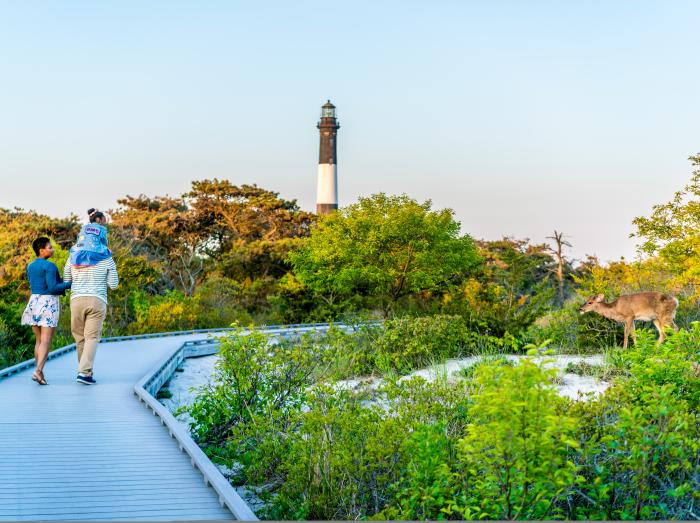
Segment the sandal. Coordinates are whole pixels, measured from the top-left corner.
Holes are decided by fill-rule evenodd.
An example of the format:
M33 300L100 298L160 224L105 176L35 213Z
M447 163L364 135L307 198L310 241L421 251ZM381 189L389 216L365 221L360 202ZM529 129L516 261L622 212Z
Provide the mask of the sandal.
M40 385L48 385L48 384L44 377L43 372L39 371L38 370L39 374L36 373L36 372L32 374L32 380L37 382Z

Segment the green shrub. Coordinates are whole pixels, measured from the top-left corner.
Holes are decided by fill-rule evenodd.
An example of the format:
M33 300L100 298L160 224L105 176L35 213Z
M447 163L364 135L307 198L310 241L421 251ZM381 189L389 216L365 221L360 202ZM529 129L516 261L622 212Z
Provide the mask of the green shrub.
M241 286L235 281L229 278L212 276L196 289L195 295L199 308L197 323L198 328L212 328L227 327L235 323L246 325L252 323L252 318L242 305Z
M479 368L485 365L502 365L513 366L516 364L511 360L502 355L488 355L488 354L481 357L472 364L462 368L457 372L461 377L469 379L473 378Z
M618 375L622 374L624 371L609 365L592 364L585 361L569 362L563 372L576 374L582 376L591 376L604 381L609 381Z
M619 350L610 352L605 359L616 361L618 366L630 376L624 383L630 392L640 394L649 387L659 387L671 385L677 397L687 401L693 410L697 410L700 405L700 378L694 365L700 362L700 324L694 323L689 331L683 330L676 334L671 333L663 344L657 346L656 332L651 330L637 330L637 346L632 346L626 351Z
M600 352L602 347L612 346L622 342L622 327L613 321L594 313L580 314L579 310L580 302L571 302L561 309L550 313L540 318L530 326L524 335L524 339L538 346L549 340L552 347L557 347L562 353L573 352Z
M564 515L558 503L567 496L577 480L576 466L570 459L570 450L579 446L573 438L577 420L560 412L563 401L550 384L557 371L553 369L547 370L527 357L514 367L504 366L484 366L479 369L475 378L478 393L470 410L471 422L466 430L466 435L459 443L461 464L464 469L465 488L462 495L458 495L451 509L466 519L551 519Z
M357 393L328 386L315 387L299 420L298 429L286 437L290 444L279 468L284 471L284 482L271 501L271 508L264 515L276 519L357 519L376 514L386 507L400 507L386 514L409 514L409 506L398 505L405 491L438 464L433 458L433 465L423 464L416 450L430 444L434 426L439 426L441 435L453 442L463 433L469 402L468 387L463 383L430 383L417 376L408 380L388 382L377 391ZM405 471L414 467L425 467L416 477L406 479ZM422 514L428 515L428 508L440 504L437 500L426 505Z
M349 378L359 376L375 374L376 370L375 362L376 350L375 346L377 338L381 337L384 327L380 324L357 324L351 331L332 325L325 333L318 335L315 339L320 357L318 361L318 366L314 377L317 381Z
M17 344L14 337L13 329L10 328L2 317L0 317L0 369L13 365L29 358L33 357L33 346L28 343Z
M164 332L194 329L197 325L200 308L196 300L178 291L171 291L163 295L149 296L142 292L135 293L133 299L136 321L129 325L129 332L138 334L147 333Z
M676 398L669 384L660 388L650 387L631 395L623 386L614 387L603 399L582 408L596 413L586 418L589 426L580 439L583 451L579 457L580 473L585 479L572 499L571 519L689 519L700 487L698 461L700 449L697 413L690 412L686 403Z
M454 470L455 462L455 439L448 436L443 423L432 425L420 425L407 437L403 444L402 452L406 457L405 469L399 482L392 486L391 493L393 499L385 509L374 515L371 519L392 520L439 520L451 515L454 496L461 486L461 475Z
M302 404L314 363L315 356L306 343L273 343L265 332L239 329L220 337L220 355L212 382L200 388L194 402L187 410L192 418L191 430L199 442L205 445L223 446L234 429L239 431L247 425L254 426L260 420L277 420L281 415L282 421L287 421L290 413ZM255 451L256 434L238 433L239 453Z
M461 436L469 420L469 407L472 401L472 392L469 383L463 380L454 381L440 380L429 382L418 376L414 376L408 379L394 380L388 380L379 388L378 393L382 399L386 402L384 406L388 415L403 421L407 429L420 425L433 424L441 424L448 435L453 438Z
M368 366L377 355L375 339L385 336L385 327L371 327L355 343L352 335L338 330L328 335L304 336L273 346L263 332L239 333L226 337L214 383L202 389L192 409L194 434L210 455L231 465L234 460L243 466L235 482L265 486L266 509L259 515L276 519L562 519L694 518L700 490L700 424L698 420L700 328L696 323L690 331L669 336L667 342L657 348L654 332L639 330L637 349L608 351L607 360L614 360L619 374L607 392L588 401L571 401L557 396L553 381L558 371L528 357L513 365L497 355L488 355L469 371L473 379L424 381L421 377L385 379L377 390L350 391L332 382L313 386L314 379L338 371L332 361L347 349L356 350L343 363L347 368Z
M281 466L285 474L285 481L277 493L267 516L278 519L353 520L380 510L384 504L384 495L390 484L396 481L402 469L400 450L405 434L399 420L386 416L380 407L363 404L363 398L350 392L326 387L317 387L308 398L308 410L301 418L300 425Z
M405 373L419 366L423 366L432 360L442 361L450 357L459 355L464 349L468 332L461 316L438 316L416 318L410 317L398 318L385 322L383 335L377 339L375 348L376 352L377 365L381 368L394 369L401 373Z
M423 317L402 317L375 324L359 323L350 332L345 328L332 327L324 334L317 335L315 341L320 358L315 378L319 380L338 379L381 373L396 374L406 374L415 369L443 362L449 358L462 356L466 354L492 354L519 350L519 341L509 335L499 338L470 331L459 316L438 316Z
M677 311L676 310L675 322L679 327L690 331L694 322L700 321L700 309L698 301L694 299L683 299L683 296L678 295L679 305Z
M34 337L31 328L20 324L21 315L27 302L26 298L18 289L18 283L0 286L0 369L10 366L33 357Z
M578 437L583 452L576 457L585 480L571 499L571 519L696 519L694 507L699 501L700 483L700 425L698 421L698 398L700 390L700 379L693 364L700 360L700 328L695 323L691 330L670 336L663 345L657 346L653 331L639 331L637 348L617 353L617 360L626 371L604 395L588 403L578 402L571 411L580 419L581 430Z
M435 315L424 317L404 317L386 321L382 335L378 337L375 343L375 365L382 370L391 370L401 373L407 373L416 368L425 366L433 362L442 362L449 358L458 357L468 354L500 352L518 350L519 342L510 335L498 338L469 330L462 316Z

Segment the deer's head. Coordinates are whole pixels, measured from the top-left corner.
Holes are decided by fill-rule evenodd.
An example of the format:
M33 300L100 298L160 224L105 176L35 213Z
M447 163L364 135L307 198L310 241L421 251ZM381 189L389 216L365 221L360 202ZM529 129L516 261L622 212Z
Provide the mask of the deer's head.
M579 313L583 314L590 311L595 309L595 307L598 303L602 303L604 301L604 297L603 293L598 295L590 298L579 308Z

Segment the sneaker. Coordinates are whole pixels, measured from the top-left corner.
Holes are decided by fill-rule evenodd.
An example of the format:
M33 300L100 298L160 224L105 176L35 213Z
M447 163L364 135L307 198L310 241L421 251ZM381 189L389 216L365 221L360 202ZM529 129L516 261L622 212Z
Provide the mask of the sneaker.
M92 385L97 383L95 379L91 376L89 376L78 374L76 381L80 383L88 385Z

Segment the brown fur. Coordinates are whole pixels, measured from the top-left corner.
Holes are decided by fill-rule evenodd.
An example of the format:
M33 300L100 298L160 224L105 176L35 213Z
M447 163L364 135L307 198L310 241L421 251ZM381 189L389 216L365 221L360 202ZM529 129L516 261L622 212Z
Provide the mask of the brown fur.
M605 303L603 294L591 298L579 309L582 314L591 311L598 313L607 318L623 323L624 327L624 338L623 349L627 349L628 337L630 333L636 346L636 339L634 327L634 320L652 321L659 334L658 344L663 342L665 338L664 328L671 327L677 332L678 328L673 320L678 306L678 300L671 295L658 292L642 292L623 296L609 303Z

